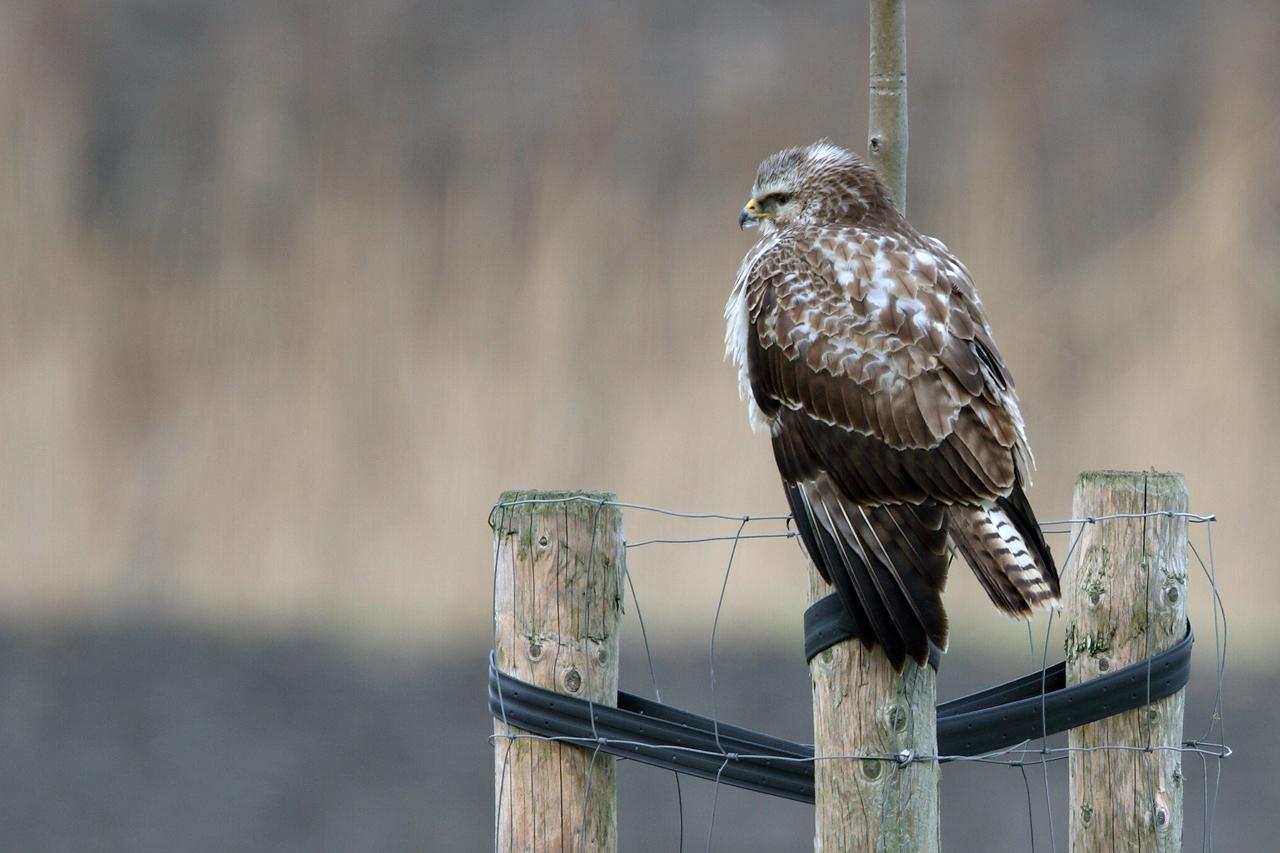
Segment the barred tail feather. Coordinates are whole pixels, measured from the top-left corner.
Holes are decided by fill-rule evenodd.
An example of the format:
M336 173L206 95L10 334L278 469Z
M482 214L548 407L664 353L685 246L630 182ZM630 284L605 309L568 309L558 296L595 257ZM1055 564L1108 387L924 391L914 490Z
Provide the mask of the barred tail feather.
M1034 607L1056 607L1059 603L1060 590L1057 572L1050 553L1028 504L1019 487L1015 487L1014 494L986 506L951 506L948 511L948 530L957 548L961 552L995 605L1013 616L1028 617Z

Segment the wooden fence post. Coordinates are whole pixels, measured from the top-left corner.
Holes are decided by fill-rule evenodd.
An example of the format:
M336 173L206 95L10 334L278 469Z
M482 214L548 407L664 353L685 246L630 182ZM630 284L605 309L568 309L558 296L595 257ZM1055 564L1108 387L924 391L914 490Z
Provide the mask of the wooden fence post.
M930 756L937 755L935 673L928 666L920 667L908 659L901 674L895 672L879 646L869 651L856 640L846 640L819 654L811 663L815 756L912 754ZM896 853L940 850L939 802L940 769L937 760L917 760L902 764L882 760L820 759L815 762L815 851L842 853L849 851L882 851ZM811 564L809 571L809 603L816 602L832 591Z
M1065 582L1067 684L1075 684L1158 654L1184 637L1186 619L1187 518L1149 513L1186 513L1189 498L1182 476L1173 473L1096 471L1081 474L1074 489L1073 512L1076 518L1099 518L1081 531L1073 573ZM1183 818L1181 754L1184 706L1183 690L1149 705L1070 730L1070 850L1075 851L1181 851ZM1082 751L1107 745L1137 748ZM1140 517L1102 519L1113 515L1135 515Z
M498 668L529 683L611 706L616 706L622 583L625 555L621 511L610 503L615 496L603 493L527 491L504 493L493 515L496 570L494 600L494 649ZM615 758L586 747L518 736L526 733L495 718L495 843L497 851L612 851L616 849L616 805Z
M855 639L825 650L810 665L813 696L815 755L890 754L937 755L934 670L908 662L901 674L895 672L878 646L869 652ZM938 851L940 847L939 801L940 769L936 760L917 760L902 764L879 760L818 759L815 763L815 851ZM900 211L906 213L907 89L905 38L905 0L870 0L870 98L868 129L868 158L886 183ZM809 571L809 600L811 604L832 591L811 565Z

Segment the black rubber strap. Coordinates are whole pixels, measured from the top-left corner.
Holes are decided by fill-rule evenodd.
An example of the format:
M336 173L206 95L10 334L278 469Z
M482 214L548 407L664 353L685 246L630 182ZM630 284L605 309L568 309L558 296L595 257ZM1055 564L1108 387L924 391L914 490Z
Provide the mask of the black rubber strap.
M814 603L804 612L804 639L806 660L811 661L820 653L842 641L860 636L858 625L852 614L845 608L837 595L833 593ZM936 671L940 665L941 651L931 644L929 660L930 666Z
M620 692L617 708L591 703L526 683L499 671L490 653L488 695L492 716L539 736L568 738L586 748L736 786L803 802L813 802L813 745L787 741ZM1159 655L1067 689L1064 663L942 705L937 708L939 755L952 757L981 755L1137 708L1176 692L1188 683L1193 637L1189 622L1183 639Z
M710 719L619 691L617 709L560 694L519 680L497 670L491 654L489 670L489 707L494 717L538 735L582 739L581 746L618 756L748 789L805 802L813 802L812 746L794 743L725 723L716 726Z

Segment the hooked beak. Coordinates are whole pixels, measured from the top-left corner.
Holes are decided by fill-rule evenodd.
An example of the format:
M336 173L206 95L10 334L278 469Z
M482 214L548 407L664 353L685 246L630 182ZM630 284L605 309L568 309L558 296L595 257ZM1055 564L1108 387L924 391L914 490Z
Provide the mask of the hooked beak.
M761 210L753 197L742 209L739 216L739 226L741 230L751 227L755 227L761 219L768 215Z

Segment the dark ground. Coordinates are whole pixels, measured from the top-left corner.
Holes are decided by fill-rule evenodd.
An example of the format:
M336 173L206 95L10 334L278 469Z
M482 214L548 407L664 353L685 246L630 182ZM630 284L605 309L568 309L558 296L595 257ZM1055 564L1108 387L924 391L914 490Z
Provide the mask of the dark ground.
M485 650L448 662L356 656L326 644L259 640L239 642L172 629L154 628L47 634L5 632L0 641L0 847L15 851L479 851L491 845L492 765L484 690ZM1213 849L1235 851L1271 849L1271 821L1261 819L1277 800L1271 771L1277 764L1274 702L1280 678L1228 670L1226 726L1238 754L1224 764ZM1031 850L1026 789L1018 769L979 765L947 765L943 779L944 836L948 851ZM726 719L798 740L808 736L807 675L801 662L776 650L756 654L730 649L717 652L718 705ZM810 849L811 807L722 787L715 802L714 850L797 851ZM677 850L680 831L672 774L626 763L620 769L620 847L626 851ZM706 650L699 647L658 661L666 701L707 712ZM684 850L707 850L714 785L699 780L684 781ZM939 693L947 699L1022 673L947 660ZM1198 760L1187 757L1186 850L1201 849L1202 777ZM1202 730L1214 687L1210 669L1199 661L1188 706L1188 734ZM1050 850L1041 767L1029 767L1037 850ZM1065 766L1059 762L1050 773L1057 850L1065 850ZM631 655L623 684L638 693L649 684L641 655ZM749 694L751 684L768 686L768 701Z

